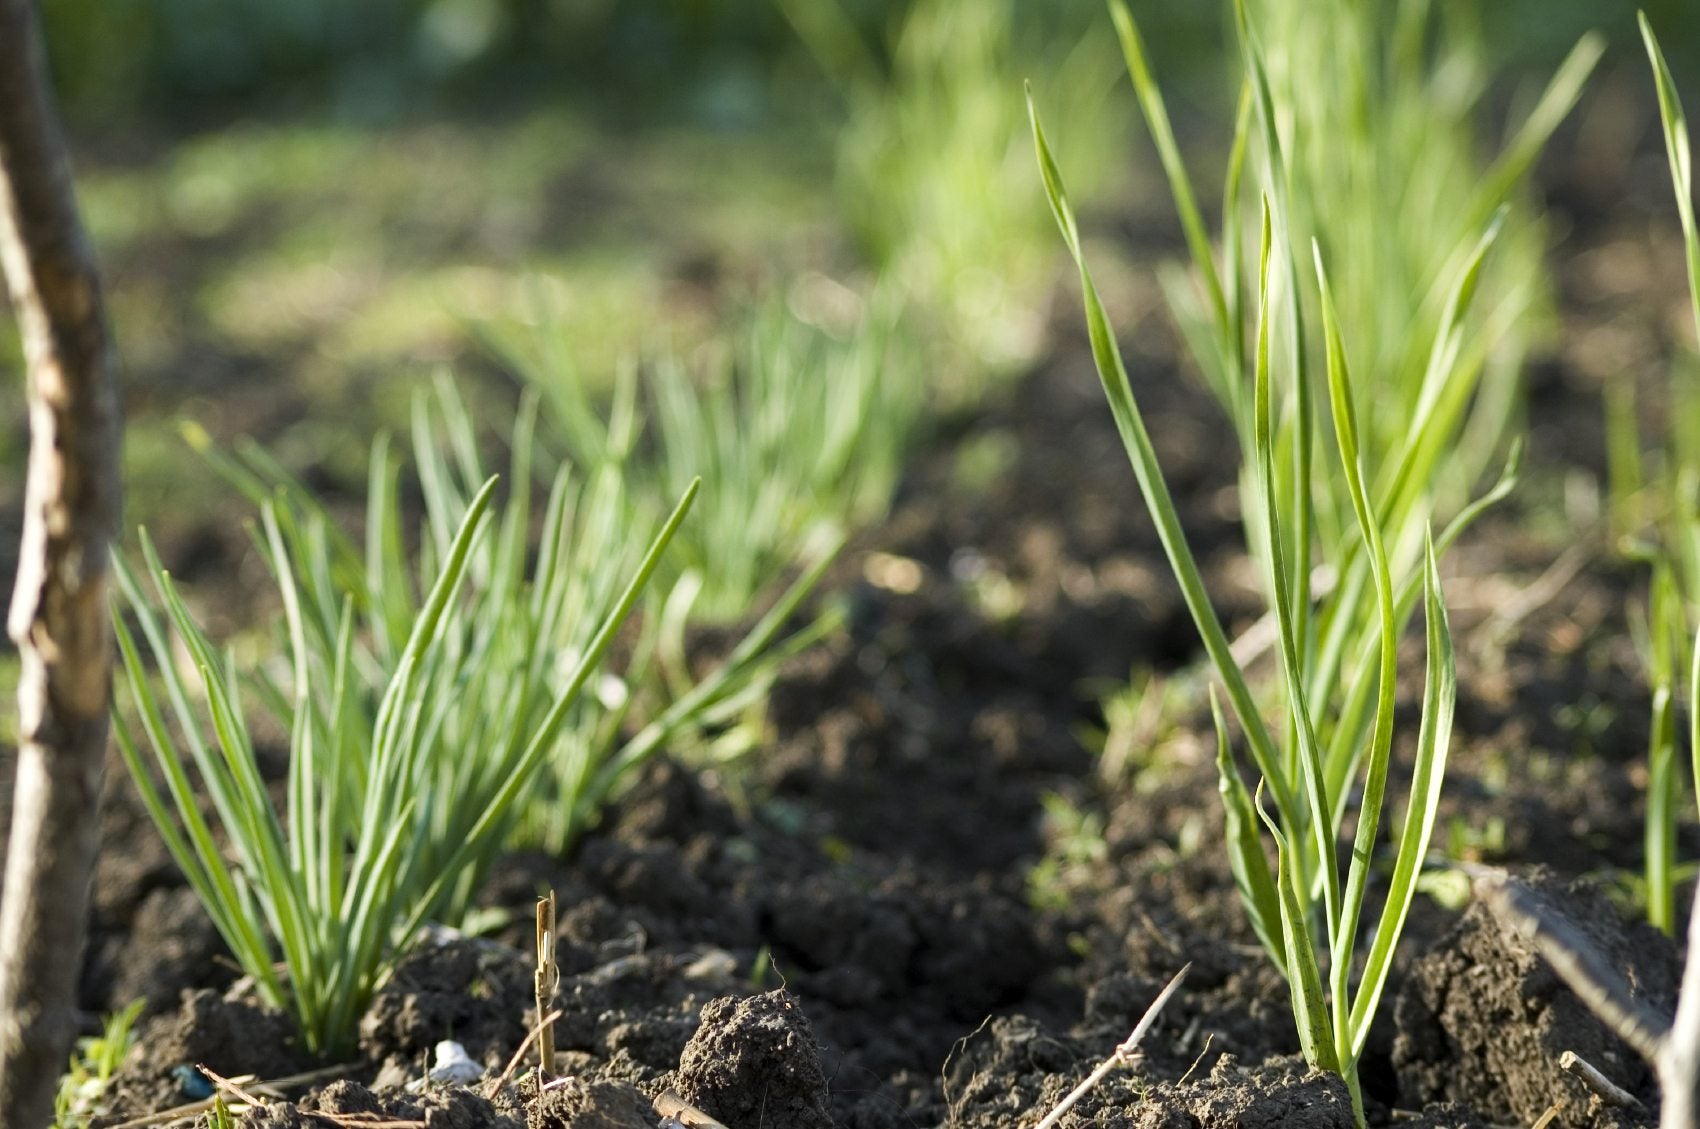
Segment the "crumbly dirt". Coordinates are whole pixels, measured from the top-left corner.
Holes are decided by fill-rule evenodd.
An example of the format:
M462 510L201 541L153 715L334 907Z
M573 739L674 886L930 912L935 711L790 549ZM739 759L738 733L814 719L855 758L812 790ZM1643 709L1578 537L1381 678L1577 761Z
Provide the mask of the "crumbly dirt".
M697 1108L728 1125L783 1125L799 1129L832 1129L828 1081L820 1062L820 1049L796 999L783 989L745 998L719 998L703 1008L700 1027L683 1050L674 1082L677 1093Z
M1656 1107L1657 1088L1646 1064L1570 993L1516 929L1481 904L1470 907L1446 938L1414 963L1396 1006L1398 1033L1392 1056L1408 1101L1470 1100L1484 1115L1501 1122L1534 1123L1552 1108L1564 1124L1634 1124L1636 1112L1604 1106L1599 1097L1559 1063L1566 1051L1577 1054L1642 1103L1641 1113ZM1673 1014L1680 976L1679 954L1673 942L1647 925L1627 929L1598 891L1585 885L1561 883L1548 878L1536 885L1549 913L1580 931L1591 944L1595 960L1631 987L1632 998L1658 1012Z
M771 744L737 773L657 762L566 860L518 853L501 862L481 898L511 922L483 939L436 935L399 966L361 1022L359 1052L342 1079L249 1118L249 1125L318 1127L360 1112L442 1126L628 1129L657 1120L648 1103L669 1086L732 1129L1028 1128L1116 1048L1177 968L1193 968L1128 1065L1113 1070L1060 1124L1152 1128L1352 1125L1344 1086L1303 1068L1285 986L1245 921L1222 847L1212 740L1202 699L1184 671L1199 649L1148 522L1084 348L1070 343L984 411L947 422L907 477L890 520L862 534L831 580L851 606L845 630L790 664L771 697ZM1565 334L1534 375L1529 472L1537 497L1503 506L1466 536L1445 565L1459 660L1458 726L1435 850L1469 862L1552 867L1545 889L1655 1006L1670 1006L1677 950L1626 917L1625 875L1638 869L1647 701L1627 624L1644 582L1581 508L1569 527L1538 524L1572 467L1602 468L1600 334L1632 342L1646 380L1667 342L1670 257L1559 188L1553 198L1573 219L1562 263ZM1370 1122L1459 1129L1535 1121L1554 1105L1570 1127L1650 1125L1655 1097L1644 1069L1594 1022L1546 966L1482 907L1463 910L1422 897L1362 1067ZM111 1094L114 1119L184 1102L182 1067L274 1077L320 1065L292 1052L286 1024L246 1003L216 939L116 769L110 783L82 1004L92 1016L145 995L152 1018ZM1240 552L1226 423L1177 365L1153 287L1123 294L1138 396L1230 630L1247 627L1257 606L1255 579ZM484 1096L535 1023L528 952L531 899L552 888L560 897L557 1079L540 1091L526 1067L492 1098ZM1173 710L1143 731L1114 774L1102 772L1091 733L1105 724L1099 694L1139 669L1173 694ZM487 1072L478 1086L408 1092L440 1040L456 1039ZM1579 1052L1645 1103L1640 1110L1606 1108L1555 1065L1564 1050ZM1059 341L1078 342L1077 308L1061 299ZM1415 684L1401 686L1401 717L1415 720ZM1683 853L1700 856L1700 841L1684 826Z

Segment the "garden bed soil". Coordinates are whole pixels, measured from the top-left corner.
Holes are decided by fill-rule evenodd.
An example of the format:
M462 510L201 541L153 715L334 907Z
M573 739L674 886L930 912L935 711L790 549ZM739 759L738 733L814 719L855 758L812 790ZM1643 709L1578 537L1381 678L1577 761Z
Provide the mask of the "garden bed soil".
M434 1126L632 1129L657 1123L650 1100L669 1089L733 1129L1029 1128L1116 1047L1177 969L1192 969L1138 1050L1062 1119L1061 1126L1351 1126L1344 1086L1302 1066L1285 985L1263 956L1241 910L1222 846L1208 713L1183 672L1198 652L1084 350L1068 345L981 414L948 423L907 479L891 518L845 553L834 580L851 605L845 631L791 663L771 699L772 745L734 773L657 763L567 860L520 854L505 859L482 898L509 921L485 938L436 933L401 965L362 1020L357 1061L248 1120L267 1127L372 1124L376 1115ZM1680 953L1624 915L1622 870L1639 866L1646 692L1625 638L1639 578L1595 533L1540 533L1515 500L1471 532L1445 566L1460 660L1458 726L1437 848L1528 873L1556 909L1590 925L1607 959L1657 1008L1672 1005ZM1657 1095L1645 1068L1585 1011L1514 931L1482 907L1449 908L1423 897L1362 1069L1370 1120L1456 1127L1532 1123L1551 1109L1569 1127L1651 1124ZM255 1008L116 765L109 781L83 1006L91 1016L146 996L143 1033L111 1091L109 1124L188 1101L185 1066L271 1079L323 1066L296 1053L282 1021ZM1255 579L1237 544L1231 443L1219 414L1178 368L1152 293L1129 308L1136 389L1205 569L1235 632L1251 624ZM1566 344L1541 368L1531 412L1533 477L1549 482L1602 460L1590 333L1652 334L1649 356L1661 356L1663 260L1612 275L1614 286L1639 286L1646 320L1623 327L1624 294L1597 299L1599 256L1648 247L1625 231L1577 225L1565 260ZM552 888L560 900L557 1082L539 1093L532 1078L493 1086L533 1023L529 917L534 896ZM1172 690L1176 712L1145 730L1120 773L1106 779L1087 735L1104 721L1095 692L1141 669ZM483 1083L408 1093L440 1039L455 1039L489 1071ZM1576 1050L1642 1104L1610 1107L1557 1063ZM1077 343L1075 308L1061 301L1059 340ZM1414 719L1414 687L1405 686L1401 715Z

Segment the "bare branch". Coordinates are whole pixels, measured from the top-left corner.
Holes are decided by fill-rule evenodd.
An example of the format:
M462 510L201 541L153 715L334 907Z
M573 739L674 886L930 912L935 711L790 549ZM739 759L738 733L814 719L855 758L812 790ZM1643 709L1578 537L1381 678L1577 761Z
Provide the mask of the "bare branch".
M73 999L82 952L88 886L96 848L97 812L108 732L111 652L107 597L108 553L119 519L119 412L98 275L75 205L68 159L48 86L39 29L32 0L0 0L0 261L20 324L27 366L31 442L19 568L7 627L20 652L18 765L0 925L0 1125L43 1126L52 1116L54 1091L74 1034Z

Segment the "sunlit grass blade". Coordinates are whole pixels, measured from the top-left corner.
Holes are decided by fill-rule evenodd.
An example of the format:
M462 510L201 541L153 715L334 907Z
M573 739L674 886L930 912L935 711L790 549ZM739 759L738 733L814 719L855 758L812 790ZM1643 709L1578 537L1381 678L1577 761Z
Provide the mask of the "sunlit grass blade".
M1215 264L1211 241L1193 191L1190 178L1176 142L1163 96L1150 68L1143 40L1124 0L1111 0L1110 10L1126 65L1170 188L1193 261L1200 275L1215 321L1223 333L1231 325L1226 292ZM1233 259L1228 259L1228 270L1236 269Z
M1353 849L1343 896L1343 909L1333 938L1332 997L1336 1033L1345 1030L1351 953L1358 930L1387 783L1393 733L1398 633L1392 578L1377 519L1367 492L1359 438L1359 426L1345 350L1320 246L1313 243L1313 259L1321 301L1330 404L1342 472L1373 577L1379 632L1376 699L1363 793L1359 802Z
M1700 700L1700 633L1690 641L1690 653L1691 657L1688 682L1689 720L1689 738L1691 762L1691 781L1694 788L1696 805L1700 808L1700 709L1696 705Z
M1229 642L1207 594L1195 560L1182 532L1178 515L1135 398L1113 329L1085 262L1077 224L1058 169L1052 157L1036 107L1029 90L1028 107L1040 167L1050 205L1067 246L1078 268L1093 356L1105 392L1142 495L1190 613L1247 738L1254 762L1263 774L1282 819L1297 824L1297 802L1278 767L1276 749L1243 676L1232 655Z
M1653 69L1664 137L1684 243L1692 313L1698 341L1700 339L1700 237L1694 214L1691 142L1684 111L1676 90L1676 86L1657 39L1645 14L1640 12L1638 19L1645 46Z
M169 799L152 783L125 718L118 719L119 744L152 818L243 969L255 977L268 1001L291 1009L308 1049L341 1054L372 991L427 918L461 912L478 875L488 868L584 688L649 579L696 493L693 485L634 569L620 554L567 557L552 549L539 557L562 568L526 577L530 485L511 491L500 522L490 521L497 483L481 475L470 416L447 389L436 401L447 429L446 454L433 447L435 417L421 414L417 444L432 532L427 537L425 598L384 606L371 597L398 569L382 557L400 538L392 475L380 451L372 464L379 530L367 538L367 557L329 529L318 501L258 462L254 473L273 488L263 502L261 544L280 586L288 676L260 675L257 698L289 728L292 761L286 782L287 822L280 819L260 777L236 663L214 651L144 537L143 552L165 620L120 561L119 589L158 669L151 673L124 618L115 629L137 712L165 777ZM557 690L544 690L557 658L559 617L583 612L579 595L611 589L607 611ZM185 767L195 764L237 864L222 859ZM533 438L524 412L514 430L513 470L529 476ZM545 525L567 538L573 490L554 490ZM361 642L387 633L405 643L362 652ZM192 690L173 651L184 649L199 681ZM177 724L169 727L159 707L156 679Z
M113 733L149 814L161 832L169 850L243 969L255 969L256 983L263 998L274 1006L284 1006L286 996L273 968L271 952L252 919L246 915L235 876L226 863L197 804L181 756L159 712L155 697L146 689L148 676L133 636L122 619L114 619L115 634L136 707L156 754L156 764L165 777L173 806L182 818L181 831L152 781L152 773L141 758L126 720L115 712ZM142 601L140 585L123 559L114 555L114 568L124 600L137 610L138 618L152 618Z
M1217 765L1219 789L1224 804L1225 840L1231 870L1254 929L1276 967L1287 975L1287 952L1281 922L1281 903L1258 830L1261 824L1247 790L1232 759L1226 724L1215 689L1211 687L1209 694L1212 714L1217 734Z
M1482 178L1466 219L1466 229L1478 227L1505 202L1518 184L1522 182L1554 131L1574 106L1606 47L1605 37L1591 31L1579 39L1548 83L1537 103L1500 156Z
M1456 671L1452 639L1441 587L1434 543L1426 545L1423 575L1427 654L1427 669L1416 756L1411 775L1410 796L1387 895L1352 1006L1348 1040L1349 1056L1354 1062L1361 1056L1394 960L1394 955L1413 899L1435 823L1452 732L1456 694Z
M1272 213L1266 196L1261 231L1259 266L1259 314L1254 359L1254 450L1261 486L1270 600L1275 610L1293 757L1294 776L1302 780L1310 816L1309 831L1314 838L1316 875L1321 884L1328 936L1335 937L1340 923L1341 897L1327 793L1305 678L1303 621L1295 606L1309 601L1308 582L1295 591L1288 569L1283 515L1308 510L1310 496L1307 477L1304 490L1291 501L1279 492L1275 459L1270 348L1273 330L1271 320ZM1307 888L1312 873L1300 855L1287 863ZM1308 522L1299 521L1295 539L1308 533ZM1308 421L1302 418L1293 425L1300 431L1307 429ZM1306 825L1288 823L1295 833Z
M1644 827L1648 922L1668 935L1674 935L1677 924L1676 879L1677 820L1683 788L1677 774L1676 680L1680 670L1679 649L1686 640L1685 614L1673 571L1665 560L1655 562L1648 608L1648 667L1652 693L1651 720L1648 751L1648 779Z
M576 666L527 745L519 765L472 828L464 843L450 854L444 873L429 887L419 909L400 929L402 936L410 936L422 922L430 906L441 893L455 863L459 863L496 826L508 819L511 807L531 781L533 773L552 750L571 709L593 671L597 668L654 572L662 556L694 502L700 484L693 482L653 541L647 553Z
M1625 554L1652 561L1652 575L1645 627L1645 661L1652 694L1644 833L1648 920L1667 934L1674 933L1678 911L1675 897L1677 826L1684 788L1678 773L1678 700L1682 682L1688 682L1691 781L1700 795L1700 725L1692 719L1700 708L1700 638L1693 636L1700 618L1700 511L1694 500L1700 485L1700 443L1692 416L1699 400L1691 373L1673 371L1670 389L1670 423L1664 436L1665 468L1662 474L1643 474L1633 382L1626 382L1608 398L1613 527ZM1644 12L1638 22L1652 73L1686 261L1690 312L1700 349L1700 240L1694 219L1691 141L1685 114L1662 49Z
M1311 931L1310 916L1306 908L1311 896L1293 867L1294 853L1275 820L1258 806L1257 810L1278 849L1277 884L1287 976L1298 1033L1306 1061L1319 1069L1340 1073L1340 1066L1330 1025L1327 1002Z
M709 715L731 695L750 690L744 677L756 663L778 665L816 642L838 626L837 616L823 615L812 624L781 640L781 632L816 588L837 554L836 546L800 576L743 637L719 667L690 688L607 759L586 788L585 795L593 807L596 797L605 797L684 725L692 724Z

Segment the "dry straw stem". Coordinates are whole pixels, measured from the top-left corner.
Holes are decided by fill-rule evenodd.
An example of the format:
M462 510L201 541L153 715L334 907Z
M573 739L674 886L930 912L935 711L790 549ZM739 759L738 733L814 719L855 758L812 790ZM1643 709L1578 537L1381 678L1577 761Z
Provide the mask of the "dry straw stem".
M351 1129L427 1129L428 1122L421 1120L388 1118L380 1114L362 1113L347 1114L332 1112L318 1112L314 1116ZM197 1065L197 1069L204 1074L221 1090L230 1094L248 1110L264 1108L268 1103L244 1088L246 1079L226 1079L203 1065Z
M554 1034L550 1008L560 981L560 973L554 957L555 945L556 897L552 889L547 896L539 899L536 908L536 940L537 966L534 972L534 997L538 1016L539 1086L554 1072Z
M563 1015L562 1009L555 1009L544 1015L538 1024L533 1027L511 1057L501 1074L487 1084L484 1095L487 1099L493 1100L513 1076L519 1064L539 1036L545 1025L551 1025ZM551 1083L541 1088L548 1089L555 1083Z
M1190 970L1190 962L1180 969L1153 1001L1136 1025L1127 1040L1117 1046L1111 1055L1103 1062L1038 1123L1035 1129L1054 1129L1064 1115L1083 1097L1099 1084L1111 1070L1130 1061L1143 1038Z
M1640 1103L1634 1096L1615 1084L1596 1067L1574 1051L1568 1050L1562 1053L1559 1060L1560 1068L1576 1076L1592 1091L1609 1104L1625 1108L1639 1108Z
M355 1064L346 1063L262 1082L257 1081L253 1075L238 1075L233 1081L245 1087L251 1086L269 1096L282 1096L281 1091L333 1080L346 1076ZM165 1129L176 1126L193 1124L200 1116L213 1110L216 1098L208 1098L116 1124L109 1129ZM211 1077L212 1073L201 1066L201 1071Z

